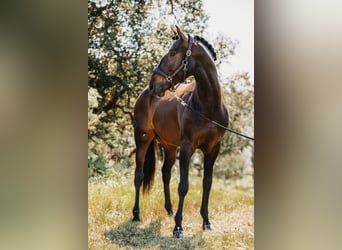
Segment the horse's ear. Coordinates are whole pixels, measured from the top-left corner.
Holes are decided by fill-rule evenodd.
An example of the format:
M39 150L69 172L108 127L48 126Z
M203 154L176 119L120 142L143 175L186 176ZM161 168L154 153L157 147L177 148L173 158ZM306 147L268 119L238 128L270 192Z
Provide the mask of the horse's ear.
M171 26L171 29L173 33L173 37L172 38L173 40L177 40L179 38L177 32L176 28L175 30L173 26Z
M176 35L177 37L177 30L172 26L171 25L171 29L175 37Z
M187 37L181 30L177 25L175 25L177 34L179 38L185 41L187 41Z

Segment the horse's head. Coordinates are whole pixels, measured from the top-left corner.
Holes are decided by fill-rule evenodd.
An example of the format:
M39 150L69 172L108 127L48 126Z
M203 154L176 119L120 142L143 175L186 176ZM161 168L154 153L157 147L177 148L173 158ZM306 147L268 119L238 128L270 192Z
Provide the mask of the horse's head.
M192 72L193 60L190 59L192 53L191 49L194 42L192 37L186 35L182 32L178 26L176 26L176 30L173 30L175 37L175 41L169 51L161 60L157 68L154 69L149 85L150 91L153 95L164 96L166 90L173 89L174 85L185 80Z

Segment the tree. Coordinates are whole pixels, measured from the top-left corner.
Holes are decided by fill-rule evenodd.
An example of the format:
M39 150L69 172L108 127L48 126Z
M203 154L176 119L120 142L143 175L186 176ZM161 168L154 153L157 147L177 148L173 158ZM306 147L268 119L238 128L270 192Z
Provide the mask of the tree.
M251 81L248 72L245 72L233 75L224 81L226 102L229 112L229 126L232 130L254 137L254 86ZM225 178L236 177L241 177L246 169L247 168L252 165L252 157L248 159L243 155L247 153L253 154L254 142L250 140L227 131L221 143L220 157L219 157L217 166L215 171L217 175L222 176Z

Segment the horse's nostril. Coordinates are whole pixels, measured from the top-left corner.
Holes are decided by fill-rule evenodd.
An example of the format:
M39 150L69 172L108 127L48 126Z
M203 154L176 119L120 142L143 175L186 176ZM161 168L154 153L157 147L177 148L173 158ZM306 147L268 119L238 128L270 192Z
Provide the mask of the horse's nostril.
M150 91L151 90L153 90L153 85L151 83L149 86Z

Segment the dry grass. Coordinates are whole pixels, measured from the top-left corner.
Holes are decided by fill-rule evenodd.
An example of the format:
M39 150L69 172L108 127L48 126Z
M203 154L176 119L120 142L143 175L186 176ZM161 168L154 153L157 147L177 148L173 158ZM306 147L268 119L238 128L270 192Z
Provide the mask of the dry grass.
M88 185L88 249L237 249L253 249L254 239L254 199L253 192L242 191L225 184L221 180L214 179L209 204L209 214L214 231L202 231L202 219L199 213L202 192L201 179L194 175L190 177L190 188L185 200L183 216L183 226L185 235L183 239L172 239L172 232L174 225L174 218L167 215L164 206L163 188L160 174L157 174L154 186L149 195L142 196L140 208L142 223L131 223L134 198L133 175L116 176L100 181L91 181ZM178 181L175 172L171 184L171 194L175 212L178 202L177 187Z

